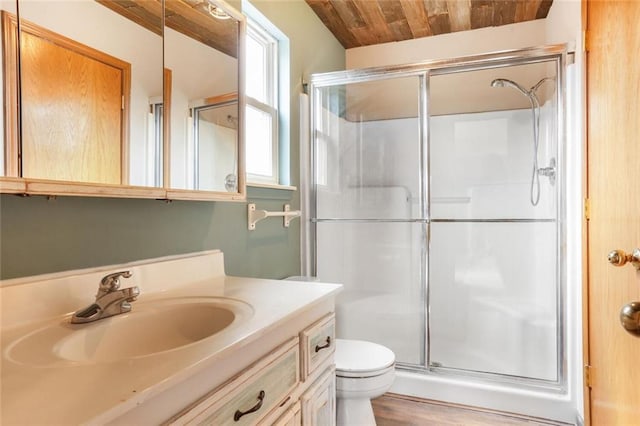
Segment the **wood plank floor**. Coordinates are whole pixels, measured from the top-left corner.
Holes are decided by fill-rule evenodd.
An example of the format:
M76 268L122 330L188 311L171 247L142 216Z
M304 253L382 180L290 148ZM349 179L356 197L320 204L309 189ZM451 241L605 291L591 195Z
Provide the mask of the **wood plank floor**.
M519 426L523 425L530 426L566 425L566 424L543 419L535 418L465 406L420 399L402 395L388 393L372 401L376 421L378 426L474 426Z

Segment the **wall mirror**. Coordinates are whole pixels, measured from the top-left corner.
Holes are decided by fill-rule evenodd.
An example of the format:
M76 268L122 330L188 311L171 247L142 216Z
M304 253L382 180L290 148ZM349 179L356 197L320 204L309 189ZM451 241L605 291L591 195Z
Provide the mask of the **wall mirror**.
M64 0L55 1L20 0L2 3L5 111L3 118L5 141L0 170L0 192L20 192L35 194L201 199L243 199L245 194L241 136L240 46L244 23L242 15L223 2L213 3L209 0Z
M222 2L191 0L165 0L165 63L168 95L166 99L168 128L169 170L168 187L175 190L193 190L235 193L243 191L244 182L239 140L242 127L242 111L239 104L241 37L244 22L242 16Z
M158 132L156 108L163 98L161 3L153 1L130 2L124 14L116 1L45 1L19 0L20 28L20 68L19 83L21 110L19 131L10 143L15 145L21 155L11 169L23 178L119 185L162 187L162 134ZM5 24L15 27L15 18L5 13Z

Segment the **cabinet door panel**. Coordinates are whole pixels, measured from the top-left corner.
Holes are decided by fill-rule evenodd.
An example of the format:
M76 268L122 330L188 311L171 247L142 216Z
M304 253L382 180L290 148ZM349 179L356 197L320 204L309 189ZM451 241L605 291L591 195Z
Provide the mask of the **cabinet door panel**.
M336 422L336 413L335 400L336 394L335 367L331 366L327 370L310 388L301 398L302 404L302 424L305 426L333 426Z

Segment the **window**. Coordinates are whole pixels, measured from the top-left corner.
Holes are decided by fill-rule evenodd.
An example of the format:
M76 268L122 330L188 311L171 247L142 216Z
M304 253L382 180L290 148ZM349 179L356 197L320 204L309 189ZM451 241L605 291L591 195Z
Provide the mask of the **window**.
M278 40L252 20L248 19L247 26L245 75L246 87L246 111L245 118L246 164L247 178L248 182L278 184L279 171L278 166Z

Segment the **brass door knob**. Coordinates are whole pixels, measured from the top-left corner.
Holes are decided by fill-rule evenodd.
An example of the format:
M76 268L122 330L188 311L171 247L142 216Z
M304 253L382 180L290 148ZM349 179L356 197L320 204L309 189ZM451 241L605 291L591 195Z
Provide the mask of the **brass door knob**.
M622 266L627 263L631 263L637 270L640 270L640 249L636 248L630 255L621 250L615 250L611 251L608 255L608 260L612 265L617 266Z
M623 306L620 312L620 320L621 324L626 331L640 338L640 302L632 302Z

